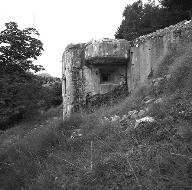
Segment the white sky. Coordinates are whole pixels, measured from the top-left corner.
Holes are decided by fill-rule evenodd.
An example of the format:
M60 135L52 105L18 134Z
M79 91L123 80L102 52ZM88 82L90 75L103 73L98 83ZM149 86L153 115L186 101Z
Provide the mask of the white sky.
M0 0L0 30L4 30L4 23L13 21L17 23L21 29L31 27L36 28L40 34L40 39L44 45L44 51L41 57L35 63L43 65L47 72L53 76L61 77L61 62L62 54L68 43L79 43L83 42L85 43L92 39L109 38L114 38L114 35L122 20L122 14L124 9L127 4L131 4L136 0Z

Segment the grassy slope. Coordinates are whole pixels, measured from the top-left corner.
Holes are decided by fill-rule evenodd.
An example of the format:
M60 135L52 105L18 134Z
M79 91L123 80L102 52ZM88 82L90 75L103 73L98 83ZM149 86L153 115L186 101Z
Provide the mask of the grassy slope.
M137 92L111 108L101 108L92 114L75 114L63 123L61 119L61 109L56 109L49 112L38 123L24 124L8 131L1 136L0 169L0 189L25 189L29 190L58 189L85 189L89 190L104 189L172 189L191 189L192 185L192 95L192 48L190 47L180 48L166 57L159 70L154 78L162 76L171 73L171 78L165 82L161 82L158 87L150 86L141 87ZM126 126L126 132L119 122L111 122L103 120L103 116L123 115L134 109L142 110L145 106L145 98L149 97L157 99L162 98L163 102L157 104L153 103L148 106L149 110L149 115L155 118L156 122L154 123L142 125L135 129L133 127L133 120L127 120ZM83 131L83 136L72 140L70 136L73 130L79 128ZM91 169L91 159L94 163Z

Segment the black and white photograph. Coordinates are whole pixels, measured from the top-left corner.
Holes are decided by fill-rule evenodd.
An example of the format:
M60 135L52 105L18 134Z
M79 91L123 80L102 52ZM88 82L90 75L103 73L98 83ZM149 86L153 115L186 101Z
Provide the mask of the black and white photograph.
M0 190L192 190L192 0L46 0L0 0L0 148Z

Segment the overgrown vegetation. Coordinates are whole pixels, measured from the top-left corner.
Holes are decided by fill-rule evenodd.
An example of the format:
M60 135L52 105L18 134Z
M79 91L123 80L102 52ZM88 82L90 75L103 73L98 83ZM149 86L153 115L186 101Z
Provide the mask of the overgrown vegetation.
M165 58L160 67L159 71L155 73L155 77L171 76L161 82L156 86L152 85L142 87L136 92L112 108L101 108L95 112L87 115L83 113L74 115L63 122L61 118L61 107L50 110L48 113L44 113L44 117L31 127L24 127L19 126L19 130L11 129L1 135L0 170L0 174L1 188L6 190L19 189L33 190L54 189L82 189L87 190L106 189L168 189L172 190L191 189L192 183L192 93L192 89L191 85L192 81L192 50L190 46L186 47L177 47L174 52L169 55ZM104 119L104 116L109 117L115 114L121 116L134 109L139 110L144 108L148 99L162 100L157 103L153 102L148 105L148 115L154 118L156 122L142 124L135 128L132 120L128 119L126 124L123 125L117 121L112 122ZM80 131L82 135L74 137L71 136L74 132Z
M31 72L37 72L43 70L43 66L33 64L33 61L37 59L37 57L41 55L43 50L43 46L42 42L38 38L39 34L37 30L33 28L19 29L17 24L15 22L5 23L6 29L0 32L0 130L4 130L25 119L32 119L38 115L40 110L46 110L51 107L60 105L62 101L61 99L62 95L61 90L61 82L62 81L58 80L53 83L46 85L45 84L46 79L35 75ZM51 80L55 80L53 76Z
M173 48L162 62L158 70L150 80L160 79L157 85L151 84L141 87L133 94L112 107L102 107L90 114L81 113L75 114L62 122L61 89L60 79L56 79L32 75L31 71L39 71L43 67L33 65L31 59L37 59L43 49L41 41L31 37L32 33L39 35L35 29L20 30L16 23L7 23L5 31L0 32L0 62L1 66L0 85L0 121L1 129L7 129L0 134L0 190L40 190L81 189L85 190L122 189L168 189L172 190L191 189L192 185L192 70L192 51L191 44ZM176 18L173 9L177 10L177 2L173 7L164 0L162 4L164 8L157 7L153 4L148 4L143 7L139 1L131 6L127 6L124 12L125 19L118 31L117 38L133 39L139 35L142 35L162 27L178 22L182 15ZM154 118L155 122L141 124L135 127L135 119L126 119L123 124L118 121L112 121L106 118L116 115L121 116L126 115L131 110L141 110L146 108L149 116ZM23 121L8 130L9 125L21 120ZM160 15L171 16L166 22ZM186 12L186 5L182 9ZM148 99L152 102L147 104Z

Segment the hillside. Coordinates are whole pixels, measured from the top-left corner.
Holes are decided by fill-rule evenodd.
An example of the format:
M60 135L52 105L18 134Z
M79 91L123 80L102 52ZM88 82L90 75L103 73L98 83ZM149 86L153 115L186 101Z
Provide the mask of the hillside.
M93 113L89 114L83 113L75 114L63 122L62 117L61 107L53 109L41 116L41 119L34 120L34 123L16 127L6 131L0 137L1 147L0 158L0 189L7 190L17 189L36 190L42 190L47 189L54 190L67 189L95 190L112 189L151 189L190 190L192 186L192 88L192 45L190 41L189 45L176 48L165 57L158 70L146 85L141 87L134 93L124 99L119 103L112 106L101 107Z

